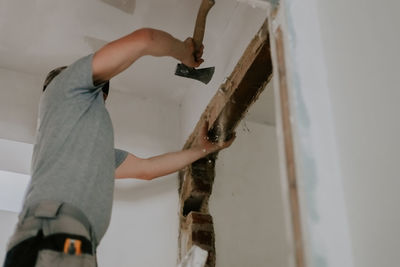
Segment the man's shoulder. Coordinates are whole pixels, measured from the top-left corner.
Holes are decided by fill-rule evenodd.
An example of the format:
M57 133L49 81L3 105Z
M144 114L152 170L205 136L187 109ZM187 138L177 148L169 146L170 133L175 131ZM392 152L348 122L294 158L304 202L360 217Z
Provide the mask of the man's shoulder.
M94 85L93 81L92 72L92 64L93 54L90 54L80 58L74 62L61 72L60 75L55 78L53 86L53 90L57 90L59 92L63 92L66 97L74 97L79 95L82 93L89 93L87 92L97 93L95 89L98 89L98 87Z

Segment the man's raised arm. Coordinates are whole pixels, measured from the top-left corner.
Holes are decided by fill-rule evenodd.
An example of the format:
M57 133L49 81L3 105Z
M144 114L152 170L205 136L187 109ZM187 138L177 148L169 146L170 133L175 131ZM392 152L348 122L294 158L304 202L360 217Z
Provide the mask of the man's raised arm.
M109 80L132 65L137 59L143 56L148 55L160 57L163 56L169 56L175 58L190 67L198 67L203 61L201 58L203 50L195 52L194 49L193 38L188 38L184 41L180 41L169 34L159 30L147 28L143 28L136 31L119 39L109 43L96 52L93 59L93 79L96 84Z

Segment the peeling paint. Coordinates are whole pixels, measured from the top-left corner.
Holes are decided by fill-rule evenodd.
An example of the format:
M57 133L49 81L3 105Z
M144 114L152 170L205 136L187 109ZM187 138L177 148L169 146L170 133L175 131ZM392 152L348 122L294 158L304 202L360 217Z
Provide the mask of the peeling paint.
M306 219L308 222L305 226L310 232L309 223L315 225L319 222L320 217L317 205L317 188L318 184L317 169L316 163L313 154L313 147L311 135L311 123L309 114L304 101L302 83L299 72L298 64L297 60L299 55L296 54L297 40L293 15L294 4L294 0L287 0L285 3L287 28L288 34L289 47L288 51L290 56L286 58L291 61L289 65L292 72L291 78L292 94L292 98L295 117L292 117L292 124L294 119L296 120L297 141L298 165L298 169L300 181L303 188L304 203L306 207ZM317 245L317 240L312 236L307 239L311 246L309 261L313 267L328 267L325 253L320 251L321 247Z
M269 0L267 1L276 6L278 6L280 2L280 1L281 0Z
M309 213L309 217L315 222L317 222L319 217L316 205L316 196L315 198L317 184L316 167L315 161L312 155L312 144L310 140L310 134L311 122L304 100L302 93L301 79L298 72L294 72L292 75L293 97L296 117L297 122L296 122L300 143L299 142L300 149L299 153L304 167L301 171L303 171L302 177L304 180L304 184L306 192L306 198L307 210ZM289 60L293 61L288 65L297 66L295 52L297 39L293 20L291 16L286 17L289 37L290 52ZM288 0L286 3L287 14L291 14L293 0Z
M328 265L327 260L323 257L319 255L315 255L314 259L313 260L313 266L320 267L327 267Z

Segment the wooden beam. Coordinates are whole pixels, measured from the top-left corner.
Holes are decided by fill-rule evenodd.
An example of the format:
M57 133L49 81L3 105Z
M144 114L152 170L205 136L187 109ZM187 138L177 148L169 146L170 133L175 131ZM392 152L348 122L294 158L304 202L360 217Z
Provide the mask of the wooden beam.
M291 213L293 235L294 237L296 264L297 267L304 267L305 265L303 242L301 227L301 223L300 210L295 163L294 147L292 135L292 130L290 118L291 118L289 96L287 81L285 57L283 39L283 34L280 27L276 30L275 37L276 49L277 53L279 86L279 94L282 119L282 126L284 142L285 161L289 190L288 188Z
M272 63L271 59L268 26L267 19L257 34L250 43L231 74L221 86L210 102L202 115L193 132L183 148L189 148L198 136L205 119L209 124L209 137L214 141L223 141L229 139L239 122L243 118L251 104L255 102L260 94L272 77Z
M221 142L230 139L236 128L250 107L257 99L272 77L272 65L268 26L268 21L266 20L259 31L250 43L231 74L219 88L203 113L193 132L183 147L187 149L199 138L201 129L205 121L209 122L208 137L215 142ZM179 174L180 184L179 190L180 196L180 211L179 258L183 257L192 245L197 245L208 251L209 255L206 266L215 267L215 254L214 233L211 216L208 210L208 201L211 194L215 173L215 164L217 152L193 163Z

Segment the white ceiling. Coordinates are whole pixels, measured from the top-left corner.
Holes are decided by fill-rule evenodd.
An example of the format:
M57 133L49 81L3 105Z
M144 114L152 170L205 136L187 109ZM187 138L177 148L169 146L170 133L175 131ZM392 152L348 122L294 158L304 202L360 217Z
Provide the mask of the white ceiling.
M28 1L8 0L0 0L0 68L39 75L44 78L48 71L58 66L70 64L81 56L94 52L104 44L142 27L152 27L167 31L179 39L184 39L192 34L195 20L200 0L80 0L32 0ZM170 58L158 58L146 57L141 59L125 72L112 80L111 85L114 90L118 90L146 97L152 97L180 103L186 91L195 86L199 82L175 76L174 73L177 61ZM247 3L240 3L235 0L217 0L215 5L209 14L205 38L205 61L203 68L212 65L223 70L229 59L229 52L235 48L235 42L224 48L224 58L216 57L218 42L234 16L238 15L234 11ZM253 120L265 123L273 123L274 116L262 109L253 109L252 114ZM269 97L261 97L259 106L264 106L271 102L272 90L268 90ZM242 32L238 31L228 35L233 40L240 38ZM246 23L246 18L242 17L243 23Z

